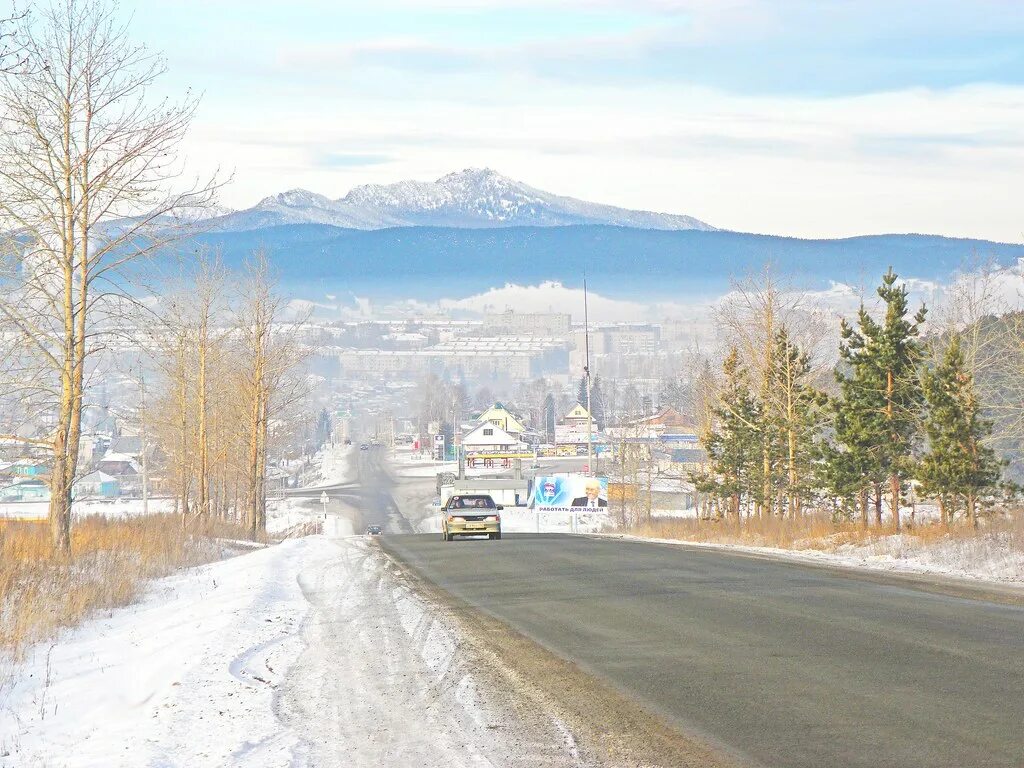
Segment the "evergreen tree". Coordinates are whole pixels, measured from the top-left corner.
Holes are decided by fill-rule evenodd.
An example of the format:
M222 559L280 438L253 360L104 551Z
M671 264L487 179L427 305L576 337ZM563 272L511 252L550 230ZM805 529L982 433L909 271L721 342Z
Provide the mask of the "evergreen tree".
M774 406L771 417L762 419L762 427L773 436L768 439L771 456L780 456L778 462L784 469L781 485L786 497L789 516L795 517L815 488L813 468L818 454L817 439L824 423L827 398L810 384L811 368L810 356L791 339L787 330L783 328L776 334L774 360L771 376L770 391Z
M635 385L629 383L622 394L622 402L621 411L626 420L633 420L641 417L643 410L643 401L640 394Z
M846 466L834 468L833 474L859 483L862 511L865 515L867 484L879 485L888 479L894 526L900 528L899 510L903 477L911 466L913 448L918 437L923 398L918 372L923 352L917 338L926 313L924 306L912 317L908 317L907 287L896 284L898 277L890 267L877 292L885 303L885 316L880 324L861 305L856 327L843 320L841 326L840 356L850 373L837 372L842 395L836 416L836 435L843 449L838 460Z
M592 381L591 388L591 412L597 429L602 431L605 427L606 412L604 396L599 375L595 375Z
M556 402L553 394L549 392L544 399L544 411L543 420L546 442L550 443L554 443L555 439L555 430L557 419Z
M923 372L922 381L927 410L924 428L930 445L919 465L918 476L926 492L938 498L943 523L948 525L957 498L963 500L970 523L977 528L977 498L981 492L996 485L1000 477L1000 464L993 449L981 443L992 432L992 423L981 417L973 377L969 371L958 337L954 336L950 341L940 364L933 370Z
M588 400L587 385L588 383L586 374L581 377L577 390L577 402L585 407L588 405Z
M755 487L762 455L758 423L761 415L759 405L749 387L746 371L739 361L738 351L733 347L723 363L723 382L718 406L715 410L716 428L705 445L708 455L712 473L716 480L719 496L728 500L730 512L740 521L742 497Z
M314 439L317 449L321 448L324 444L330 440L333 428L330 414L326 409L322 409L318 415L314 435Z
M668 378L661 387L659 401L664 406L671 406L681 411L687 410L691 399L691 395L690 388L680 375L677 374Z

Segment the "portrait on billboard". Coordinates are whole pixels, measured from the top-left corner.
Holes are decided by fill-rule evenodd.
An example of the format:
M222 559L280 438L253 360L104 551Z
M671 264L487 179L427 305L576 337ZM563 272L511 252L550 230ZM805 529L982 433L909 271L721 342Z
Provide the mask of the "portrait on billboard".
M603 509L608 507L608 478L594 478L581 475L557 475L559 476L537 477L534 483L530 500L530 507L542 511L561 511L578 510L582 508Z
M601 480L597 478L587 478L585 485L585 495L572 499L571 507L587 507L592 508L607 507L607 486L604 487L604 497L602 497L602 489Z

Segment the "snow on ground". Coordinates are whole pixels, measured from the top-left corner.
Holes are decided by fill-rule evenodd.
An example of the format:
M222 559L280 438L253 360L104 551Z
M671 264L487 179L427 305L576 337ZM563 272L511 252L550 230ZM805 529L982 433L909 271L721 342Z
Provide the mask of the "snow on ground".
M912 535L892 534L869 543L838 545L832 552L813 549L789 549L721 543L701 542L635 536L613 533L606 535L635 540L754 553L802 562L896 572L921 574L1024 585L1024 553L1012 547L1006 534L984 534L974 537L949 537L944 539L924 541Z
M300 584L300 574L337 556L337 545L319 536L286 542L245 555L188 570L155 582L142 602L88 622L49 646L38 646L0 694L0 767L11 768L104 768L111 766L286 766L298 738L280 727L272 715L277 685L302 648L299 627L308 608Z
M313 609L302 630L307 647L279 690L278 716L300 736L303 744L291 765L324 768L370 768L387 767L458 768L508 766L578 765L575 745L553 719L525 728L506 707L495 705L490 688L481 684L456 628L442 609L416 596L376 545L359 536L343 540L339 556L318 571L305 573L302 586Z
M378 546L364 537L330 538L315 536L294 540L158 580L140 603L90 621L48 646L40 646L0 691L0 765L4 768L277 768L353 768L420 766L424 768L530 767L579 764L575 745L557 721L537 712L528 727L516 719L513 707L499 705L496 689L480 683L454 624L442 609L417 597Z
M272 535L282 533L299 525L310 522L323 520L323 510L319 500L314 498L294 497L267 498L267 532Z
M113 518L139 516L146 513L153 514L169 513L173 511L174 503L173 499L165 497L149 498L146 506L141 499L85 499L75 501L73 505L73 515L80 517L91 515L100 515ZM46 519L48 512L48 501L14 502L0 503L0 518L32 519Z
M324 521L323 508L318 498L311 498L292 496L271 495L267 500L267 531L272 534L278 534L308 522ZM327 447L317 454L314 460L317 466L316 470L307 480L307 485L313 487L340 485L351 482L353 477L353 446L338 445L334 447ZM327 522L332 524L330 533L337 535L351 534L350 528L339 528L329 515Z
M339 485L351 482L353 478L353 462L355 446L347 445L337 445L324 447L316 456L314 460L318 465L317 471L305 484L310 486L333 485Z

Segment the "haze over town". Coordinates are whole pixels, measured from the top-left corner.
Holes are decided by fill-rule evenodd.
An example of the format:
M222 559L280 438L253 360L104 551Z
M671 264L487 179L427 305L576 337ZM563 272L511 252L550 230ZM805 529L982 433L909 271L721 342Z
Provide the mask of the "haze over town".
M252 2L19 0L0 19L0 768L589 768L652 767L1021 768L1024 756L1024 242L1018 189L1024 166L1024 5L1003 0L822 3L805 0L426 0Z

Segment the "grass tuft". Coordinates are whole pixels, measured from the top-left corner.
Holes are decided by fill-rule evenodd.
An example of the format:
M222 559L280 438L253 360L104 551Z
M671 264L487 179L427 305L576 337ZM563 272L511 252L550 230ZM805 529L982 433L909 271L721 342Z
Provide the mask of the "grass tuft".
M148 579L166 575L179 568L216 560L222 553L212 537L243 539L244 533L239 527L220 522L199 530L183 530L180 517L171 514L124 519L109 519L98 516L77 520L72 532L72 554L67 559L53 554L46 523L0 521L0 655L6 654L17 660L33 644L51 637L61 630L76 625L95 612L123 606L136 599Z
M707 543L729 544L790 550L850 554L868 557L878 556L917 561L922 565L970 575L1018 581L1024 580L1024 513L1020 510L1010 510L988 517L978 531L965 524L955 524L948 528L936 522L906 526L896 535L890 525L865 528L855 522L834 522L829 516L810 514L798 519L758 518L745 519L739 528L735 521L713 521L671 518L655 519L629 528L630 533L645 537Z

